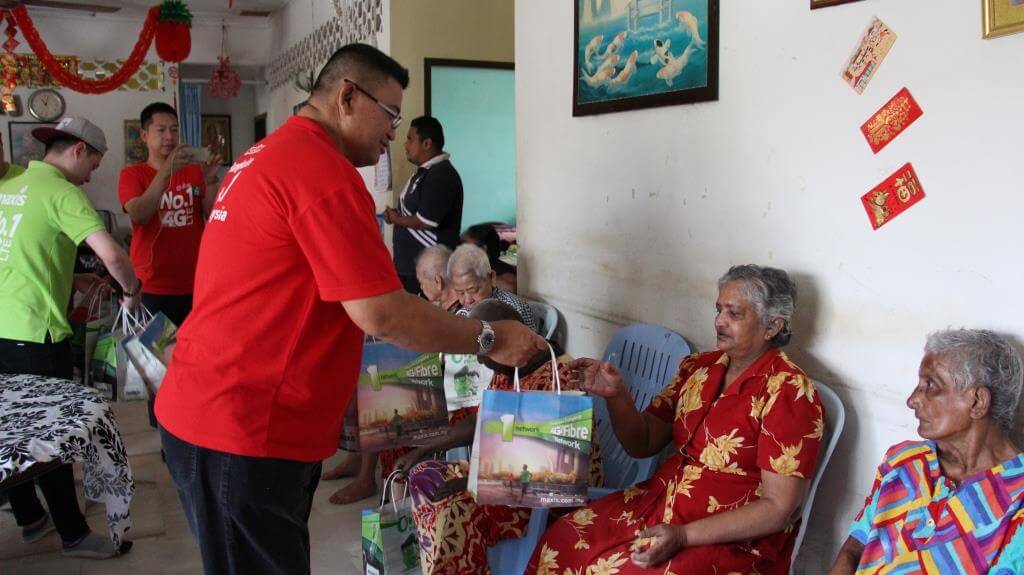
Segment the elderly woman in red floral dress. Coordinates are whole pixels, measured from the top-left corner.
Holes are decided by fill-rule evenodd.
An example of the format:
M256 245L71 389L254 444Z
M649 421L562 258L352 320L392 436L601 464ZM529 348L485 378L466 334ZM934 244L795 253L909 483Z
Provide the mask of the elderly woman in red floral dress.
M642 458L659 454L672 441L675 453L659 467L653 478L595 501L554 522L536 548L526 573L539 575L759 573L763 575L788 573L800 508L816 464L823 431L823 411L813 383L778 349L789 342L796 287L783 270L750 265L733 267L720 280L716 319L717 351L694 354L682 360L677 375L643 413L637 411L618 371L611 364L583 358L572 365L582 372L582 388L605 399L616 436L630 456Z

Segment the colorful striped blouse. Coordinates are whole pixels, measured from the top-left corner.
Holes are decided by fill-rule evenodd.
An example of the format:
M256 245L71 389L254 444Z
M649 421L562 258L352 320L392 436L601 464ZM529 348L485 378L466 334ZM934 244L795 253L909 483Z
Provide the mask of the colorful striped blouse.
M851 525L850 536L864 544L856 575L914 575L918 574L967 575L981 574L1004 575L1024 573L1024 504L1024 455L1019 455L992 468L963 480L959 486L942 475L935 445L932 441L902 442L889 449L876 474L875 482L862 510Z

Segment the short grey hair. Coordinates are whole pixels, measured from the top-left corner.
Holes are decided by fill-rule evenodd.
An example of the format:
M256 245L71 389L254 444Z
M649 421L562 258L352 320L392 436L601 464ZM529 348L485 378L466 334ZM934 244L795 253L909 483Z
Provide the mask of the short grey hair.
M982 386L988 389L991 395L991 404L989 415L1005 433L1009 434L1012 430L1020 397L1022 382L1022 360L1016 349L1004 338L989 330L949 329L929 334L924 351L952 360L951 375L959 390Z
M439 276L447 282L447 269L449 260L453 251L446 246L441 244L437 244L426 248L419 254L416 260L416 273L425 277L430 277Z
M792 336L792 321L797 293L796 285L783 269L748 264L731 267L718 281L719 291L727 283L736 281L744 283L749 300L755 307L763 325L768 327L774 318L783 319L783 328L768 342L775 347L782 347L788 344Z
M482 280L490 279L491 269L487 254L480 248L471 244L462 244L455 249L448 261L447 275L449 279L471 274Z

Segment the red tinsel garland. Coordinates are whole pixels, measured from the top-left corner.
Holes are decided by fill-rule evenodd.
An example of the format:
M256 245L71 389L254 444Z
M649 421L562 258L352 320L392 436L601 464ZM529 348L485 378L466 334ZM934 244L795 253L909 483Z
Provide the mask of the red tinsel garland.
M115 90L127 81L137 72L150 48L154 38L160 6L153 6L148 12L137 42L131 54L118 71L106 78L99 80L87 80L61 66L51 53L37 31L24 5L19 5L11 11L24 37L45 68L61 85L80 93L99 94Z

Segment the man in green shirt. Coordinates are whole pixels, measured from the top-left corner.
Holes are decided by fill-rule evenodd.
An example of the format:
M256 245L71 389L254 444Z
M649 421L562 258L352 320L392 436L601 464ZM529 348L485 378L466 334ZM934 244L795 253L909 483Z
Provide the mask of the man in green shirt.
M4 158L4 150L2 138L0 136L0 185L15 177L22 174L25 170L24 166L8 163Z
M108 233L79 185L88 182L107 148L102 130L83 118L63 118L55 128L37 128L32 134L47 147L42 161L32 161L23 175L0 184L0 310L0 373L23 373L71 379L72 371L67 310L75 280L73 271L77 245L85 240L124 290L123 303L134 307L138 302L140 285L128 257ZM8 490L11 506L25 542L35 542L56 528L63 541L64 555L99 559L112 557L128 549L114 549L111 539L91 533L78 505L71 465L65 465L30 482L23 483ZM49 514L43 508L34 492L37 482L47 502Z
M521 488L520 501L522 501L529 487L532 477L532 473L528 469L528 464L523 464L519 479Z

